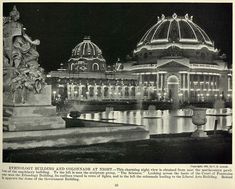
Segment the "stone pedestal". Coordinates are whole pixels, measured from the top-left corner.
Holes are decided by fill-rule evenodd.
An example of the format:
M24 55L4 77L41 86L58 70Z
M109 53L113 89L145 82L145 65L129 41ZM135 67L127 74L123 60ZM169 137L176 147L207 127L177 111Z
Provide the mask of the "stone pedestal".
M192 133L191 137L195 138L208 137L207 133L202 129L202 126L197 126L197 130L196 130Z
M46 85L41 94L34 94L33 92L26 90L24 96L25 94L25 101L26 102L22 103L21 98L21 91L19 90L15 93L15 97L14 97L6 92L4 92L3 101L3 131L20 131L41 130L52 129L65 128L65 124L64 120L56 115L56 107L51 105L51 85Z

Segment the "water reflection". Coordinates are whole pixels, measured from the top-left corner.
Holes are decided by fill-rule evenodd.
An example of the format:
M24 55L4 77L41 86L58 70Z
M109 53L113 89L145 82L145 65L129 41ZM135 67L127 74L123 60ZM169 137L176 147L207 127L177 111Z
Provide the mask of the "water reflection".
M147 126L151 134L165 134L174 133L191 132L195 130L196 126L192 122L192 111L188 110L183 110L171 111L167 110L163 111L157 110L132 110L128 111L114 111L94 113L90 113L82 114L80 118L81 119L93 120L100 121L104 120L110 122L132 124L143 125ZM214 126L215 120L218 120L217 130L224 130L228 129L228 127L232 125L232 120L231 109L214 111L213 109L207 109L207 122L203 129L208 130L213 130ZM220 115L217 113L220 112Z

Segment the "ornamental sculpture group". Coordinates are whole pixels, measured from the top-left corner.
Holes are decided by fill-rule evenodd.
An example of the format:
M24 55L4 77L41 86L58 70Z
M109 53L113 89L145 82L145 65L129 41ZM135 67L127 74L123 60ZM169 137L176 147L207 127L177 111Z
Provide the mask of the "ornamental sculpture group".
M25 29L19 21L20 17L20 14L14 5L14 9L10 12L9 17L4 17L3 26L3 70L4 82L3 91L9 93L12 97L13 103L15 100L15 94L17 90L21 90L21 102L24 103L26 99L25 98L25 91L28 90L32 91L35 93L41 93L42 89L45 84L45 77L43 73L44 71L38 63L39 54L36 49L36 46L40 44L40 40L33 40L25 33Z
M63 119L56 114L56 107L51 105L51 85L46 85L44 71L40 66L38 62L39 54L35 48L40 44L40 40L33 40L25 33L25 29L19 21L20 17L19 11L14 7L9 16L4 18L3 27L3 131L19 131L52 129L65 128L65 123Z

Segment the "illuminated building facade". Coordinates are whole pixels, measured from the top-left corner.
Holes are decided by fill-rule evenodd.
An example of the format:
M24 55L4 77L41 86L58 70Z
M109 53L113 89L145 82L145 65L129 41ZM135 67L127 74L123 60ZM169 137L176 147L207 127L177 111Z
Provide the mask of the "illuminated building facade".
M56 71L50 72L47 76L49 81L52 85L53 96L54 100L55 98L63 96L69 100L91 101L110 100L131 100L135 99L135 88L138 84L137 76L125 71L116 72L116 67L106 66L106 62L102 55L101 49L94 43L90 39L90 37L85 37L83 41L76 46L72 51L71 57L68 61L67 68L63 68L64 64L61 64L61 68Z
M91 42L89 38L85 38L83 42L79 44L73 49L71 57L68 62L68 68L56 71L52 71L49 75L58 85L62 86L59 81L63 80L63 78L67 78L62 85L66 85L68 99L88 100L121 99L127 99L125 100L135 99L178 102L192 102L215 101L216 99L223 98L227 100L231 100L232 94L232 69L229 69L225 60L225 55L220 55L218 49L216 49L213 42L202 28L193 22L193 17L187 14L181 18L174 13L171 17L159 16L157 23L150 28L144 35L137 45L137 47L134 51L134 55L135 61L123 63L116 63L113 69L106 67L106 63L98 46ZM58 88L54 89L54 95L58 93Z

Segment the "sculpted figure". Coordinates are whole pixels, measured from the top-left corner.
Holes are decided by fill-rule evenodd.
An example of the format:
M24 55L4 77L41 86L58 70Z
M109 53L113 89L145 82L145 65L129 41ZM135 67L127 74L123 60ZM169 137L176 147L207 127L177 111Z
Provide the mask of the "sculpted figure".
M42 87L45 83L45 78L43 73L44 71L38 63L39 54L36 49L36 46L40 44L39 39L33 40L25 33L25 30L22 24L18 22L20 15L18 11L14 5L13 9L10 13L9 17L5 17L3 22L4 24L3 31L4 41L4 75L5 73L4 82L5 86L10 85L13 97L13 102L14 100L15 90L21 89L22 93L22 102L24 103L25 100L24 95L26 89L33 91L36 93L40 93L43 87Z
M25 30L23 27L23 25L18 22L20 15L16 7L14 7L10 14L10 21L12 25L16 25L19 31L19 35L14 36L13 41L12 57L13 59L14 65L16 68L18 67L20 63L26 64L31 61L38 61L39 54L38 53L36 50L36 46L40 44L40 41L37 39L33 41L25 32Z

